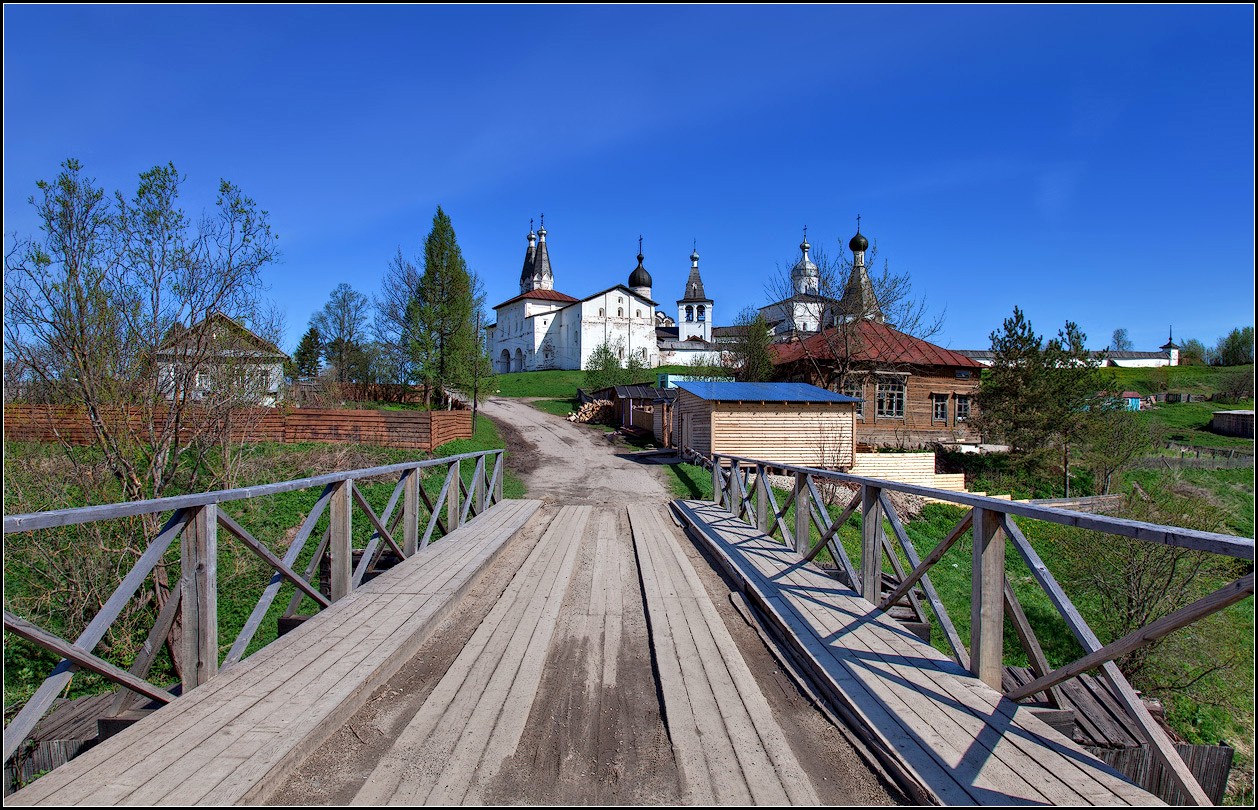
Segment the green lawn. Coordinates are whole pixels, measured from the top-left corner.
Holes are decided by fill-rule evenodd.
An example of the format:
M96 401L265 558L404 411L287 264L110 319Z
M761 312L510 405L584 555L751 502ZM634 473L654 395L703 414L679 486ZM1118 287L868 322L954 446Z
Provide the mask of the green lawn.
M550 370L499 374L494 377L498 395L511 398L530 397L538 397L560 400L574 400L578 387L584 387L584 372L579 370ZM645 370L643 377L637 382L655 384L657 374L663 373L684 374L693 371L687 366L662 366L657 368Z
M1118 390L1132 390L1144 395L1149 395L1162 391L1167 391L1207 395L1216 393L1224 377L1239 373L1253 375L1255 369L1252 365L1225 367L1203 366L1181 366L1150 368L1104 368L1104 373L1113 375Z
M1209 428L1213 413L1220 410L1254 409L1254 399L1232 404L1205 402L1178 403L1157 405L1153 409L1140 411L1138 415L1146 424L1162 433L1166 441L1206 448L1248 448L1252 450L1254 446L1254 439L1221 435L1210 432Z

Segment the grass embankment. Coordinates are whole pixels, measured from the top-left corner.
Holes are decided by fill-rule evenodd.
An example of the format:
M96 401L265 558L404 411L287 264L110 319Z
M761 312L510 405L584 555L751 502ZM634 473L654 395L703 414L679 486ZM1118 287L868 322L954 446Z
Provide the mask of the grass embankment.
M78 635L142 550L145 531L139 520L117 520L6 536L4 559L6 606L66 639ZM311 444L255 444L243 449L232 486L247 486L504 447L492 421L480 416L472 438L447 443L430 454L388 447ZM4 449L4 488L6 513L11 514L118 501L97 456L90 448L76 448L69 459L58 446L7 442ZM268 566L225 531L218 532L218 614L220 654L226 655L272 575ZM320 495L319 487L221 504L220 508L281 557ZM6 633L4 640L4 701L6 718L12 716L58 661L52 654ZM148 582L96 652L117 665L128 668L155 617ZM249 647L250 653L275 639L278 617L286 611L295 588L285 583ZM382 515L397 482L397 476L355 482L377 515ZM114 688L100 677L80 672L65 696L76 697ZM294 568L304 573L330 519L325 509ZM364 513L355 505L352 515L354 546L362 549L373 530ZM432 500L439 493L447 468L439 465L423 475L422 486ZM164 650L149 677L156 682L170 682L175 674ZM179 548L177 541L165 559L166 578L177 587ZM505 498L522 497L523 482L508 473L503 486ZM474 465L464 461L460 471L470 491ZM296 612L311 615L317 606L306 597ZM106 483L101 487L81 485L96 480Z
M1164 700L1171 725L1189 742L1200 744L1228 743L1238 750L1234 767L1242 787L1229 800L1251 803L1254 765L1254 604L1252 598L1168 637L1154 662L1136 682L1136 687ZM1115 605L1104 582L1098 588L1096 567L1088 564L1097 549L1127 541L1041 521L1019 520L1022 531L1104 643L1114 640L1123 632L1114 626ZM1137 481L1148 492L1165 493L1172 508L1181 511L1181 522L1201 528L1202 514L1190 515L1189 510L1209 512L1212 529L1252 537L1254 521L1254 480L1252 470L1190 470L1170 476L1150 470L1128 473L1127 488ZM1056 609L1010 543L1006 547L1007 574L1051 665L1059 667L1080 657L1084 653ZM929 576L963 642L969 646L972 538L968 532L948 551ZM928 555L965 514L965 508L928 503L918 517L904 524L920 558ZM672 490L678 498L712 499L711 472L692 464L670 464ZM1194 597L1219 587L1243 573L1245 562L1214 558L1191 579ZM849 558L860 562L860 520L859 512L838 533ZM1005 664L1027 667L1028 660L1010 622L1005 624ZM1145 595L1156 594L1166 562L1155 555L1143 574ZM937 621L932 618L932 645L944 652L950 652ZM1130 570L1116 578L1104 570L1100 576L1116 588ZM829 507L832 517L838 516L847 500L841 496L842 503ZM1132 540L1130 558L1144 552ZM788 492L775 490L779 503L784 503ZM793 525L793 506L785 518L788 526ZM818 558L823 564L831 562L825 551ZM901 565L909 571L907 560L900 554ZM814 527L811 538L820 538Z
M547 412L563 416L576 408L577 389L586 387L585 372L578 370L548 370L500 374L494 377L498 395L511 398L537 398L531 405ZM663 366L645 370L639 379L634 380L633 384L654 384L661 373L682 374L690 373L694 370L684 366Z

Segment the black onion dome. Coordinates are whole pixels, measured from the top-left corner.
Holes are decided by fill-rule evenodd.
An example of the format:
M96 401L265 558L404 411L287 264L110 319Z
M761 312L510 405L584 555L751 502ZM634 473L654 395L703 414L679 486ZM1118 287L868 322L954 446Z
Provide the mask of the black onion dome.
M630 276L628 285L630 288L645 287L652 287L652 279L649 273L643 265L644 254L639 253L637 256L638 264L632 272Z
M867 250L869 245L868 240L858 231L855 236L849 241L849 249L853 252L861 252Z

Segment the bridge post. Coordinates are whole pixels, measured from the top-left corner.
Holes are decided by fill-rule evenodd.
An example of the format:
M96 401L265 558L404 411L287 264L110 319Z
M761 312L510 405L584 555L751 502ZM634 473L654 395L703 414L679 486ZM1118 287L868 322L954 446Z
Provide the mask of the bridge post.
M973 521L972 582L971 609L971 672L990 686L998 690L1002 689L1004 619L1003 612L1005 561L1005 539L1000 527L1000 514L991 510L975 507Z
M757 503L756 502L757 528L762 533L769 533L771 526L768 503L766 469L763 464L757 464L756 471Z
M881 590L881 561L884 531L883 524L883 513L879 496L882 488L868 485L862 485L862 561L860 574L861 578L861 595L865 600L878 604Z
M485 508L486 487L485 482L485 456L481 455L477 460L474 471L473 478L474 484L472 496L474 500L473 516L478 516L484 512Z
M404 527L403 552L408 558L417 552L419 537L419 495L420 473L418 468L413 468L404 472L405 480L403 498L403 519Z
M810 523L811 519L808 500L809 494L807 483L807 475L802 472L796 472L794 483L794 505L795 509L794 532L794 550L801 555L807 553L810 543Z
M500 503L504 498L505 458L505 451L500 450L495 455L494 476L496 476L495 481L495 489L493 499L493 503Z
M719 456L714 453L712 455L712 473L713 495L713 502L719 507L722 502L722 478L720 468Z
M728 488L726 492L727 500L727 508L733 518L737 519L741 517L743 505L742 500L739 494L739 489L736 482L737 477L741 475L741 468L738 459L731 459L729 474L729 479Z
M217 567L217 503L191 509L189 518L182 532L181 547L181 575L180 579L182 620L181 673L184 693L206 682L218 672Z
M329 549L331 582L331 601L336 601L349 594L352 589L352 545L351 522L351 480L344 480L333 485L329 507L330 511L330 528Z
M447 532L452 532L459 527L461 518L460 500L461 484L461 463L458 458L451 462L450 469L453 475L447 494L447 516L446 520Z

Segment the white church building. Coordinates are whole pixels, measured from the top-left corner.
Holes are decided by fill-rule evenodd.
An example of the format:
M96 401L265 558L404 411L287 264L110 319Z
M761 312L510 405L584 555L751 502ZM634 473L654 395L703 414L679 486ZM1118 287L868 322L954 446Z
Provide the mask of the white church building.
M583 298L577 298L554 289L554 277L547 244L547 233L543 223L536 234L530 229L518 295L494 307L497 321L486 329L491 356L499 373L554 369L583 370L597 347L607 343L624 363L632 356L648 368L660 365L656 331L656 303L651 297L651 277L644 267L640 244L638 263L631 273L626 285L619 284Z

